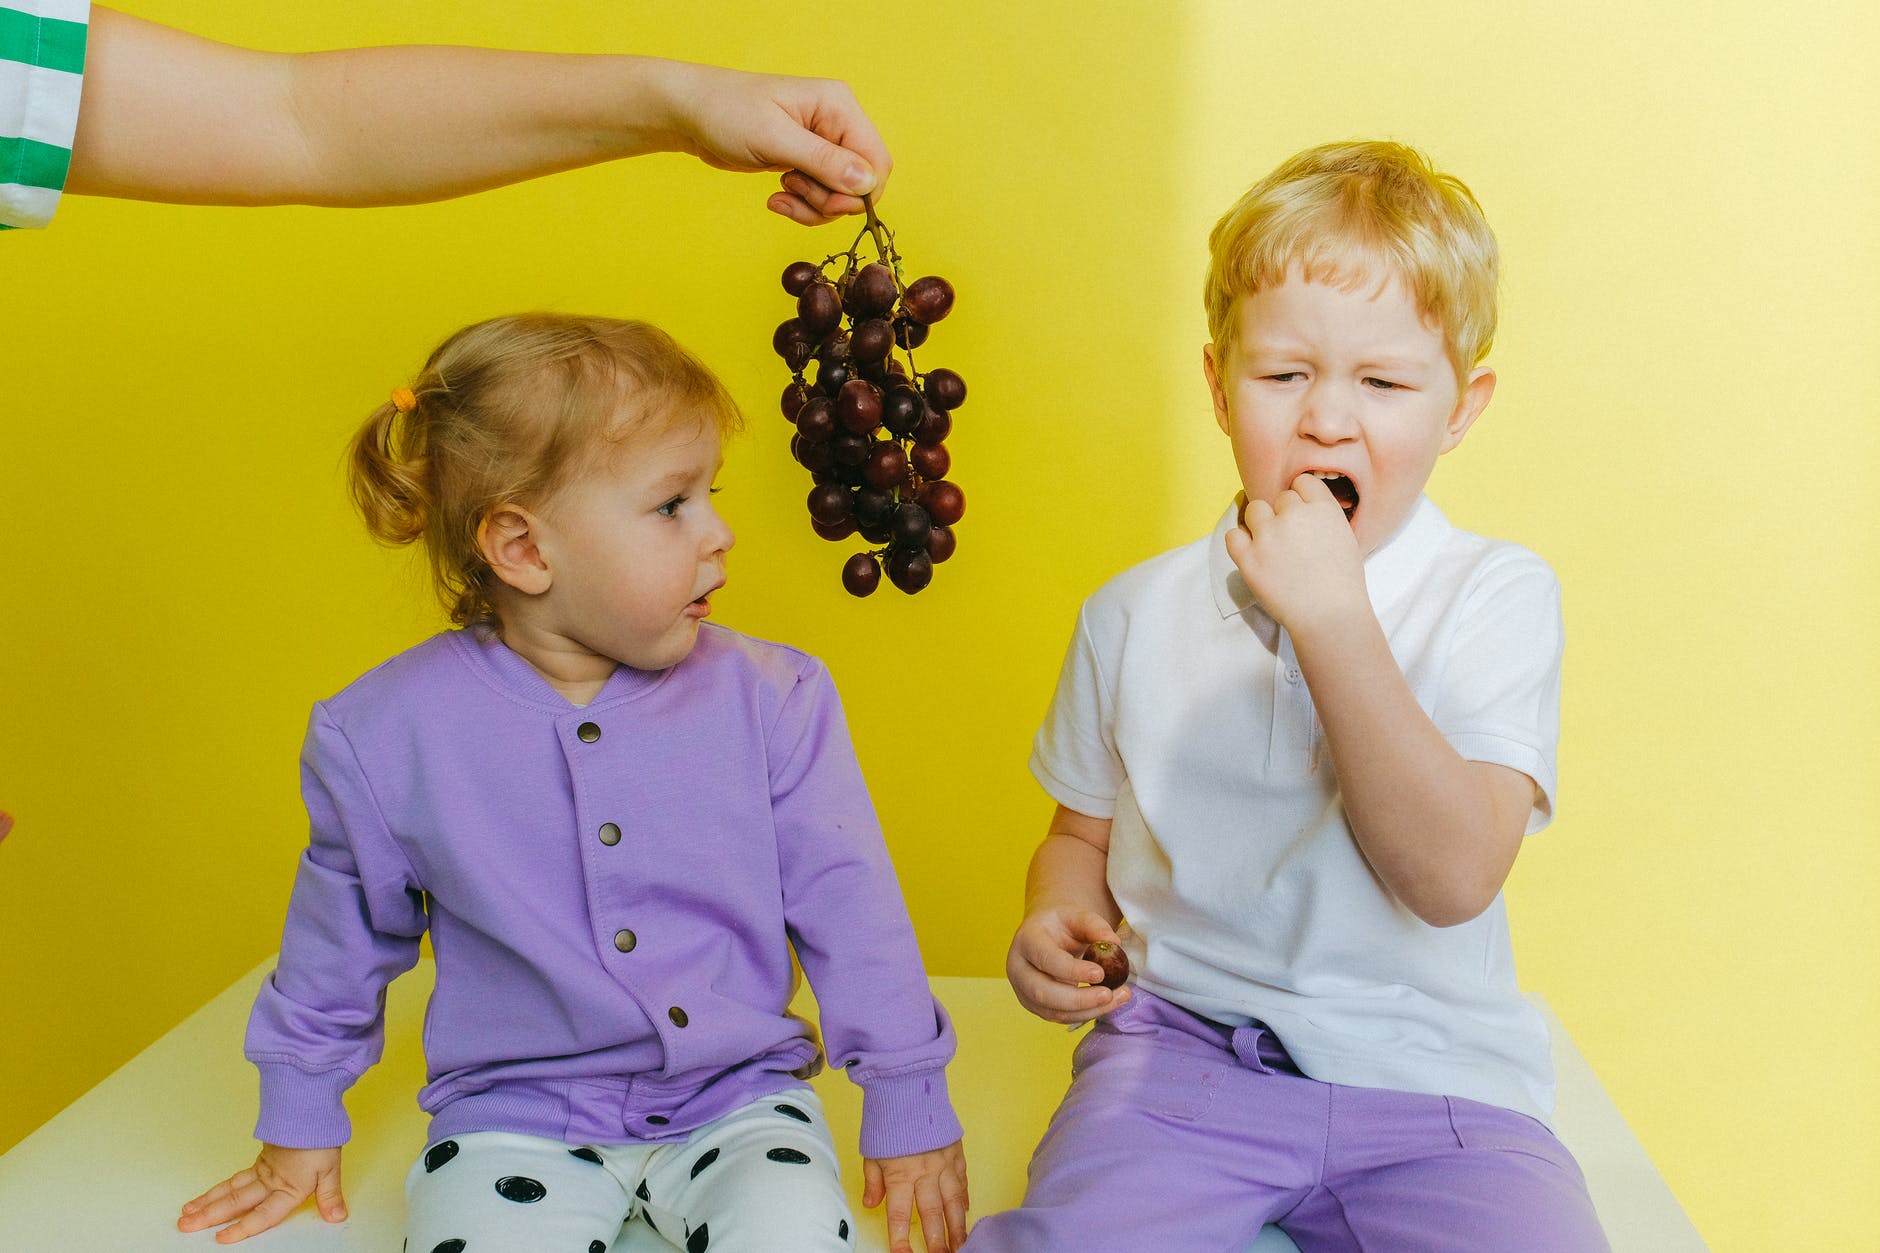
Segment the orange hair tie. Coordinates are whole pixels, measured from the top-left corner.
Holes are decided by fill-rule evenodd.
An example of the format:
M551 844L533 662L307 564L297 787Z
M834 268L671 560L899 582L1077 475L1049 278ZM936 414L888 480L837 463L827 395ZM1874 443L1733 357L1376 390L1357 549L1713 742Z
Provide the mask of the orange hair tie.
M415 395L408 387L398 387L393 390L391 394L392 403L400 414L410 414L416 407L417 403Z

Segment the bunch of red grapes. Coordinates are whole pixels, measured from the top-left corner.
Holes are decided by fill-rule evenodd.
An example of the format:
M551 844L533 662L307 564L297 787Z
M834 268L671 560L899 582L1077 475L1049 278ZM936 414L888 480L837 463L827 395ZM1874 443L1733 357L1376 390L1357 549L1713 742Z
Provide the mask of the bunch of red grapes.
M964 514L964 493L945 477L952 461L944 442L952 430L952 413L966 400L965 382L952 369L917 370L912 354L953 307L954 291L948 280L932 275L904 284L892 237L868 205L867 224L847 252L833 255L820 264L796 261L783 271L782 286L797 302L797 314L778 326L772 344L794 375L782 396L782 413L796 426L790 452L815 480L806 500L814 531L834 543L857 535L876 548L849 556L842 570L842 584L855 597L875 592L883 572L902 593L915 594L930 584L934 566L949 559L957 547L953 527ZM857 251L864 238L872 238L879 259L865 264Z

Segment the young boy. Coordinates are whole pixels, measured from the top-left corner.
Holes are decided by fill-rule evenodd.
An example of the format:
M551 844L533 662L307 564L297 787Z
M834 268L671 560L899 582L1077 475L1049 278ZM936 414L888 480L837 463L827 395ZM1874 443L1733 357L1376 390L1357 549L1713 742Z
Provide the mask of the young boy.
M1208 536L1124 572L1085 603L1031 766L1059 807L1031 866L1026 917L1013 940L1007 972L1021 1002L1047 1020L1097 1023L1077 1051L1073 1083L1034 1159L1023 1207L982 1220L967 1246L975 1253L1241 1252L1265 1223L1278 1223L1302 1249L1573 1253L1607 1248L1576 1163L1545 1125L1554 1098L1546 1026L1517 992L1501 889L1522 840L1552 818L1561 643L1558 586L1547 564L1523 548L1456 530L1421 492L1439 455L1456 447L1491 398L1497 250L1469 190L1400 144L1327 145L1296 156L1250 190L1212 231L1203 369L1245 491ZM1109 993L1084 946L1120 937L1134 969L1133 986Z

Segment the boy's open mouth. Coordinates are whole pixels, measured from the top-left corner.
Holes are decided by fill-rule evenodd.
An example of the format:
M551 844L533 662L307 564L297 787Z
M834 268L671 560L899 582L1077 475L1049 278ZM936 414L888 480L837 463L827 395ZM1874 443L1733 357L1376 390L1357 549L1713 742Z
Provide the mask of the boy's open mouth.
M1359 494L1353 482L1347 477L1339 474L1314 471L1314 475L1323 481L1343 510L1348 521L1352 518L1359 504Z

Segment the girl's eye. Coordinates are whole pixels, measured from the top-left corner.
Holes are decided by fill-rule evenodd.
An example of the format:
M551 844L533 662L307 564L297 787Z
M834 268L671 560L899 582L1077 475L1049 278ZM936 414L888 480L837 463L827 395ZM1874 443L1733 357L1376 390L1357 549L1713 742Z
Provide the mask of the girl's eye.
M1365 379L1365 384L1375 390L1383 391L1400 389L1401 385L1384 379L1371 377Z
M664 516L670 517L675 516L679 508L685 502L685 497L677 496L658 507L657 512Z
M1297 371L1275 373L1265 377L1270 381L1280 383L1287 383L1292 382L1302 377L1302 373Z

